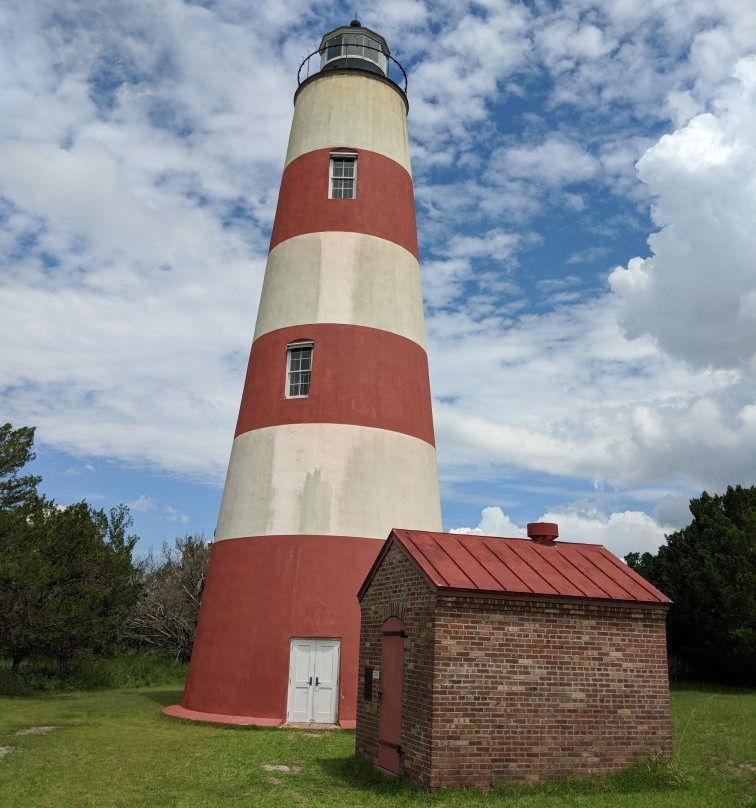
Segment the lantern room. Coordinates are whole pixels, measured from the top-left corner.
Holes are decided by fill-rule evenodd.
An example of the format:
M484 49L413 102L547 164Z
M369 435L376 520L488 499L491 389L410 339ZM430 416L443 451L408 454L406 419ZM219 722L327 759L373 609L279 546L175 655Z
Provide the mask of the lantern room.
M363 27L358 20L352 20L349 26L340 27L328 33L323 37L318 51L321 56L321 70L340 68L355 68L387 75L390 52L384 38L370 29Z

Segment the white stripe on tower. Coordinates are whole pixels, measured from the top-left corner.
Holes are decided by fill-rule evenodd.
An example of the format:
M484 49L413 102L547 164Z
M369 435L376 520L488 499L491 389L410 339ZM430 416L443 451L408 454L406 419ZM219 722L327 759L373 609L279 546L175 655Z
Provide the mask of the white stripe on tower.
M278 723L285 719L290 641L295 637L341 638L340 723L348 726L355 719L359 611L355 593L391 527L440 530L441 522L410 165L405 95L383 75L346 67L322 71L303 83L298 92L256 328L183 705L187 714L243 717L254 723ZM295 342L313 345L313 366L308 396L287 398L287 347ZM331 198L329 173L334 152L356 159L355 198Z
M370 76L334 73L306 86L298 96L242 407L215 540L258 535L325 534L385 538L392 526L410 524L430 530L441 526L425 350L425 339L404 98L389 84ZM315 342L312 387L306 403L284 398L285 345L298 339ZM356 199L328 199L328 172L332 151L357 153Z

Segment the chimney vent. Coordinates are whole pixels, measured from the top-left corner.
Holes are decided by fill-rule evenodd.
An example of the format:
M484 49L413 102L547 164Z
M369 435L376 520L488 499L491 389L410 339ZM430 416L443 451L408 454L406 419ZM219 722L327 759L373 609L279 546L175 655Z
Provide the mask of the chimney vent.
M527 534L530 539L537 543L544 545L553 545L555 540L559 534L557 523L542 522L527 523Z

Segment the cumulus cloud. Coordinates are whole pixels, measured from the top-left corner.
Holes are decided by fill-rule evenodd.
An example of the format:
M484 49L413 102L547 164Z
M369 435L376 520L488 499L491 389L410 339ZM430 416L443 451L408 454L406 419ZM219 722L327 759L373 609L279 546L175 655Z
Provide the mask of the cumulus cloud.
M630 552L648 552L655 553L665 540L665 536L671 530L660 525L644 512L638 511L624 511L605 514L587 503L579 502L565 505L546 513L539 521L556 522L559 526L561 540L601 544L619 557L623 557Z
M497 506L483 508L480 524L474 528L463 527L451 529L451 533L474 535L503 536L514 538L518 537L523 538L527 535L526 529L518 526Z
M574 502L549 511L535 521L558 523L560 541L602 544L619 558L631 552L656 552L665 540L665 536L672 530L659 524L642 511L625 511L606 514L586 502ZM527 535L526 527L517 526L499 506L483 508L480 524L474 528L456 528L450 532L457 533L521 538Z
M131 511L149 511L153 510L157 507L157 503L155 499L145 494L142 494L134 500L128 503L127 506Z
M615 301L603 298L559 306L546 314L517 313L508 319L499 312L483 319L462 314L428 317L432 388L437 399L434 410L441 468L466 469L471 476L482 473L490 464L603 481L620 488L673 480L719 490L735 479L749 483L755 478L751 459L756 447L750 388L734 370L694 369L665 355L650 339L627 340L621 333Z
M756 326L754 258L756 247L756 145L752 134L756 129L756 57L738 61L734 75L736 83L727 86L717 95L713 112L696 116L684 127L664 137L644 154L638 164L639 178L648 185L655 200L652 216L661 229L648 240L654 254L647 258L636 257L610 275L610 284L622 303L621 321L628 336L651 335L668 354L698 366L735 367L752 364L756 355Z
M594 176L598 169L598 162L578 144L569 141L557 135L552 135L539 144L514 146L493 153L491 170L497 175L511 176L541 182L550 187L561 186L584 181Z

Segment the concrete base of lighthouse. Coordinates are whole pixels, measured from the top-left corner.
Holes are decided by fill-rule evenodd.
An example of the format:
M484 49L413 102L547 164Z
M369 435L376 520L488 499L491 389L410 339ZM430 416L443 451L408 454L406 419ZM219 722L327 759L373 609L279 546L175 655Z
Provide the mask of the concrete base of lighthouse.
M177 717L222 723L275 726L286 723L291 646L293 638L328 638L340 641L337 720L343 728L355 727L358 680L359 608L356 594L384 541L358 537L293 535L239 538L220 541L213 546L189 673L181 705L168 706L163 712Z

